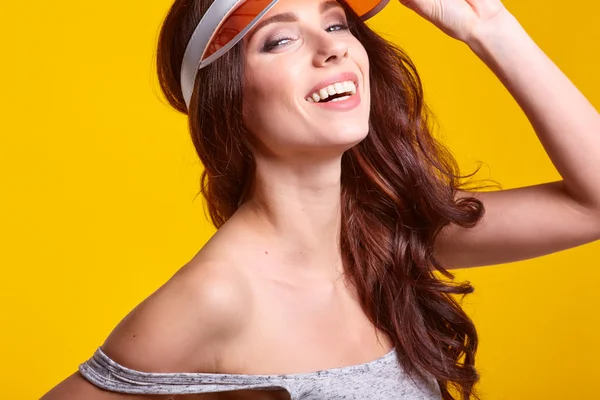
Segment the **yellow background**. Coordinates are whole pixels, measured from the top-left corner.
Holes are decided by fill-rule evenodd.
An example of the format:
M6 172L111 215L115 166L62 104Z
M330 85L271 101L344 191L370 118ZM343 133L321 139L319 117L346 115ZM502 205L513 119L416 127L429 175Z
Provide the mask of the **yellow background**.
M1 223L0 280L0 397L7 399L36 399L77 368L78 364L88 358L125 314L160 285L193 256L214 231L203 216L201 198L195 199L200 167L189 140L184 117L171 111L159 97L152 66L158 29L171 0L105 0L100 2L76 1L4 1L0 2L1 79L0 122ZM471 280L477 291L466 304L479 329L481 345L478 361L483 399L598 399L600 304L598 293L600 242L553 256L518 264L459 271L458 278ZM501 84L471 52L394 2L372 22L376 29L394 38L413 57L425 83L427 97L437 116L441 131L467 173L481 160L487 164L480 177L497 179L506 189L559 178L522 113ZM600 29L598 25L600 3L590 0L574 3L540 0L505 0L508 7L542 47L597 107L600 103Z

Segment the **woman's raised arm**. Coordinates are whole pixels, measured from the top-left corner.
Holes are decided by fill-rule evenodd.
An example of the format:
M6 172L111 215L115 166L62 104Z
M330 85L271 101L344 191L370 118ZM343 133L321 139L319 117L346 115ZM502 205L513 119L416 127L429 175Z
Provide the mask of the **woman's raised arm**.
M534 42L514 17L499 0L400 0L406 5L453 37L466 43L474 52L498 77L524 111L551 160L563 179L559 182L511 190L475 194L484 204L486 213L481 223L473 229L465 229L454 226L447 227L439 237L436 246L437 258L448 268L455 268L488 265L517 261L560 251L600 239L600 115L584 96Z

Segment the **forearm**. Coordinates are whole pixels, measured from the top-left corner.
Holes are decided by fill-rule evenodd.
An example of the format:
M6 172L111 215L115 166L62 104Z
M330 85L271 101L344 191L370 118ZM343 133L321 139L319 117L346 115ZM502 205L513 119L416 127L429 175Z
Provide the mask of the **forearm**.
M553 163L564 180L565 189L578 203L600 212L600 115L581 93L534 42L511 14L505 12L481 28L466 42L479 58L496 74L524 111Z

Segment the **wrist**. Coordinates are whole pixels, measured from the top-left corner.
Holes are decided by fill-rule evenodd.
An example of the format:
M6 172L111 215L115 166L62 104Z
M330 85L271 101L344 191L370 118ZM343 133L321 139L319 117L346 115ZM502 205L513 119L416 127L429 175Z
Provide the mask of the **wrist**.
M477 26L465 42L478 56L482 56L499 47L504 47L513 39L518 37L518 33L523 30L517 19L505 8L493 17Z

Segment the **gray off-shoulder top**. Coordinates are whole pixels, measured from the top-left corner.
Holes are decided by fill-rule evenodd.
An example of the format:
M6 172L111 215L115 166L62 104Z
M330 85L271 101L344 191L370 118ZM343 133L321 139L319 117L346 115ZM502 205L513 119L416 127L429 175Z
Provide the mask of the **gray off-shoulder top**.
M395 350L374 361L358 365L306 373L286 375L250 375L199 373L153 373L136 371L120 365L108 357L99 347L91 358L79 366L79 371L88 381L100 388L113 392L131 394L162 395L196 394L234 391L239 390L284 390L288 392L291 400L349 399L372 400L385 400L389 399L408 400L440 400L441 396L438 384L433 378L412 378L403 372L398 362Z

